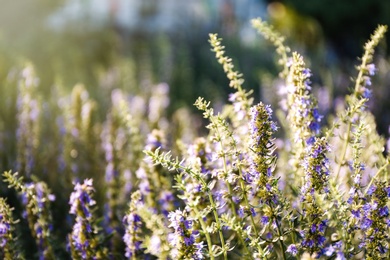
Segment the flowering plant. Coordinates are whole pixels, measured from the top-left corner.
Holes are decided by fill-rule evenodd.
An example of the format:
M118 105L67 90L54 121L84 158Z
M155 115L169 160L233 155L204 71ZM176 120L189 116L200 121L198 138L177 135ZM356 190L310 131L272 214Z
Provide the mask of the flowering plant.
M18 162L19 170L33 182L26 182L10 172L3 173L5 181L21 195L29 228L37 246L35 257L42 259L66 258L81 259L146 259L385 259L390 257L389 230L390 222L389 207L390 187L388 180L390 157L384 153L385 141L376 133L374 119L366 106L371 94L372 78L377 71L374 61L374 51L386 31L386 26L379 26L365 46L352 92L346 98L344 104L326 124L313 92L310 79L312 75L302 56L285 45L285 39L262 19L253 19L253 27L275 46L282 68L283 94L280 98L281 110L263 103L253 104L252 92L243 88L243 75L235 70L232 59L226 56L221 40L216 34L210 34L210 44L230 83L232 93L227 104L218 110L202 97L194 103L208 122L206 135L197 137L190 125L188 114L176 117L186 120L186 124L174 123L170 125L164 112L169 102L167 84L159 84L154 92L130 97L118 90L112 91L112 107L102 127L95 125L93 114L96 104L80 84L75 88L68 105L63 105L59 119L65 121L65 127L59 128L62 138L58 150L58 169L63 187L70 195L68 212L74 220L67 220L68 233L65 251L57 248L50 203L56 203L46 184L32 175L40 143L38 121L32 119L28 102L34 100L34 115L38 116L40 102L28 86L35 82L32 69L28 67L28 73L23 73L18 114L21 121L18 133L20 137L19 150ZM10 254L16 254L13 239L16 224L6 200L1 199L0 216L1 256L11 259ZM103 174L100 183L88 178L80 182L88 170ZM99 210L96 206L98 200L104 202L103 221L96 217ZM93 199L95 191L103 191L104 197ZM29 128L34 129L32 140L28 139Z

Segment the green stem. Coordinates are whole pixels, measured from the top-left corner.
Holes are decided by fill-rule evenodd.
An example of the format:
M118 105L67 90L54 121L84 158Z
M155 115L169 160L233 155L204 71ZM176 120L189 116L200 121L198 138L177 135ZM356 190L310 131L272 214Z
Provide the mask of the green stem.
M332 127L326 130L325 133L326 133L325 136L325 140L328 142L330 138L334 132L335 129L339 127L338 126L337 122L333 122Z
M281 229L279 223L277 219L273 208L271 204L270 205L271 211L274 219L277 226L278 236L279 236L279 240L282 250L283 259L286 260L285 250L286 252L286 250L283 240L281 239L282 235Z
M346 136L346 137L344 141L342 150L341 154L341 158L338 164L337 165L337 170L335 171L336 175L335 179L337 180L339 176L342 165L344 162L348 145L348 144L350 138L350 134L352 125L351 121L348 121Z
M354 95L356 97L359 90L360 85L362 81L362 78L364 74L364 72L363 68L366 68L368 59L368 55L367 50L362 58L362 62L361 66L359 70L358 76L355 82Z
M241 221L241 218L239 218L236 212L236 208L232 198L233 191L231 186L229 182L227 180L226 182L228 189L229 195L229 202L231 209L232 212L235 218ZM218 139L221 146L222 147L224 147L224 144L223 144L221 135L216 123L214 121L214 117L211 117L210 120L212 120L214 125L216 126L215 129L217 135L217 139ZM244 240L241 235L242 234L237 234L240 242L244 248L245 252L249 255L250 255L250 253ZM223 157L223 169L225 174L227 174L228 170L227 169L226 155L224 152ZM241 92L241 88L239 85L238 88Z
M369 189L373 183L376 178L379 174L380 173L385 170L388 165L390 164L390 160L388 159L384 165L379 169L371 179L364 192L364 195L366 195ZM387 172L386 173L387 175ZM387 181L387 178L386 179Z
M250 207L250 205L247 196L246 197L245 185L242 179L241 180L242 172L240 166L239 168L239 172L240 176L239 180L241 188L243 192L243 196L245 204L249 209ZM250 214L250 218L252 226L252 227L254 231L256 238L260 237L259 236L255 223L254 219L252 214ZM264 253L260 245L259 244L258 249L260 254Z
M347 130L346 134L347 134L346 138L344 142L342 151L341 155L341 159L337 166L336 175L336 179L337 181L341 168L341 167L344 162L348 145L348 141L349 141L352 124L352 118L355 113L360 107L354 107L354 109L349 112L349 119L347 123ZM358 97L358 94L364 74L364 69L362 68L366 68L368 60L369 55L370 54L366 51L362 58L362 63L361 63L357 79L356 78L354 90L352 98L356 99L357 101Z
M249 203L248 199L246 195L245 189L245 185L243 181L242 180L241 178L240 180L240 184L241 188L243 191L243 196L245 204L249 209L251 207ZM254 231L256 237L258 237L258 233L252 214L250 214L250 216L252 227ZM241 172L240 170L240 174L241 176Z
M202 229L205 235L208 246L209 255L211 260L214 260L214 256L212 250L212 244L211 240L210 235L207 231L206 225L200 214L198 209L195 207L193 207L194 210L200 223L202 227Z
M240 217L237 215L235 205L233 202L232 197L230 197L230 201L231 211L232 211L234 216L237 220L242 221ZM245 251L248 256L250 256L250 252L242 236L240 236L242 235L237 233L238 237L240 242L244 248ZM230 184L228 182L227 185L229 194L233 194L233 192Z
M203 178L188 168L186 168L180 165L177 165L177 167L183 170L195 178L195 179L200 181L205 189L205 190L208 195L211 206L215 219L217 226L218 231L221 244L224 254L224 259L227 260L227 252L225 248L225 242L221 228L221 223L218 214L216 210L216 205L213 198L211 193L207 185L207 184Z
M239 177L239 181L241 189L243 193L244 203L245 201L245 206L248 208L252 207L250 206L245 187L245 183L243 182L242 175L242 169L240 164L238 164ZM252 227L254 231L256 238L259 237L259 236L254 219L252 214L250 214L250 218ZM239 154L239 153L236 146L234 146L234 152L235 154ZM232 140L235 145L236 143L232 135L230 135L230 137ZM240 91L241 93L242 89L241 86L238 86L238 91ZM259 245L259 252L262 252L262 249Z
M291 237L293 245L294 244L296 244L296 234L295 236L294 232L291 232ZM290 224L290 231L292 231L294 230L294 226L292 221L291 220L289 226Z
M242 179L242 171L240 163L238 166L239 174L239 181L241 189L243 193L243 196L245 204L246 207L249 208L251 207L249 203L245 189L245 184ZM258 237L258 232L255 224L254 219L252 215L250 215L250 216L252 227L255 233L256 237ZM234 146L234 152L235 154L239 154L239 153L236 146ZM235 143L236 143L231 134L230 137L235 145ZM238 90L241 91L243 91L242 90L241 86L238 86ZM225 165L225 160L224 163Z
M216 205L213 199L211 192L208 191L208 194L210 202L214 216L217 226L218 231L221 244L223 250L224 258L226 260L227 260L227 252L225 248L225 242L222 231L221 227L221 223L216 209Z

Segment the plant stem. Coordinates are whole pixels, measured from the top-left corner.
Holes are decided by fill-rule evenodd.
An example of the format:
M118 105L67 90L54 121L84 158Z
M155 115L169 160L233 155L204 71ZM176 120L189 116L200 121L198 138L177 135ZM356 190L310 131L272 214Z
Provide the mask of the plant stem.
M214 260L214 256L212 250L212 244L211 240L210 235L207 231L206 225L200 214L198 209L195 207L193 207L194 210L201 225L207 241L209 254L211 260Z
M282 250L283 259L286 260L286 259L285 250L286 252L285 246L283 240L281 240L282 234L279 223L277 219L273 208L271 204L272 203L271 201L269 206L270 206L273 217L277 226L278 236L279 236L279 240Z
M214 216L217 226L218 231L221 244L221 245L223 249L224 259L227 260L227 252L225 248L225 242L222 231L221 227L221 223L216 209L216 205L213 199L211 192L208 192L208 194L210 202Z
M235 217L241 221L241 218L239 218L236 212L236 208L232 198L233 191L231 186L229 182L225 179L229 194L230 194L229 198L229 202L231 209L232 212L234 216ZM214 121L214 117L210 117L210 119L213 123L215 125L215 129L217 137L222 148L224 145L222 141L222 137L220 132L218 128L218 124ZM237 234L241 244L248 255L250 255L249 251L244 240L240 234ZM223 169L225 174L229 173L228 172L226 158L226 153L223 153ZM238 86L239 90L240 89L242 87ZM232 141L235 142L235 140ZM226 175L225 178L227 177Z
M354 106L356 107L351 107L352 110L348 111L349 120L347 122L347 135L343 145L343 147L341 155L341 159L337 166L336 175L336 179L337 181L341 168L341 167L344 162L349 141L352 124L352 118L355 113L360 107L359 105L358 107ZM367 50L362 57L362 62L360 66L358 76L355 82L355 85L353 94L352 98L358 100L358 95L359 89L363 80L364 73L364 69L362 68L366 68L370 53Z
M379 174L380 173L384 170L385 170L388 165L390 164L390 160L388 158L386 162L380 169L379 169L371 179L364 192L364 195L366 195L369 189L376 178ZM387 178L386 179L387 181Z
M283 259L286 260L285 250L286 252L285 246L283 241L279 238L279 242L282 248L282 251ZM277 224L278 234L280 237L281 235L280 227L276 219L275 220Z
M212 209L217 226L218 231L221 244L222 247L224 251L224 259L227 260L227 252L225 249L225 242L221 228L221 223L218 214L216 210L216 205L213 198L211 193L207 185L207 184L203 178L194 172L190 169L182 166L181 165L177 165L177 167L183 170L195 178L195 179L200 181L205 189L205 190L208 195L209 199Z
M336 175L335 179L337 180L339 176L342 164L344 163L345 158L348 145L349 139L350 139L350 135L352 124L350 121L348 123L346 136L345 141L344 141L342 150L341 154L341 158L338 164L337 165L337 170L335 171Z
M231 209L233 213L234 217L240 221L243 221L239 217L236 212L235 204L234 204L232 199L230 196L230 203ZM240 234L237 234L240 242L244 248L244 249L248 256L250 255L250 251L249 251L245 242L243 238ZM229 194L232 194L233 192L230 184L228 182L227 185Z

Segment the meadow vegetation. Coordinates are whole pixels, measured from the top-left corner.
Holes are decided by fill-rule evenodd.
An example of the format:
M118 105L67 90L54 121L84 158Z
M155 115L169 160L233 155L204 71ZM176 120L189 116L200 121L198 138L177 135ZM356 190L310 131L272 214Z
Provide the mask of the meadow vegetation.
M151 86L144 82L128 89L105 89L106 101L94 100L83 84L77 84L69 94L54 86L51 99L44 99L39 90L40 81L31 63L27 63L23 69L11 71L2 87L2 120L0 124L0 149L2 164L13 168L3 169L0 204L0 256L4 259L308 259L390 259L389 229L390 225L389 204L390 190L389 179L390 161L385 138L377 133L375 120L367 105L375 86L373 80L379 69L375 62L375 51L388 27L379 25L364 46L349 94L330 113L322 114L311 80L312 73L303 56L286 45L284 37L265 21L258 18L252 21L253 28L274 46L280 69L278 89L272 89L279 106L254 102L253 91L244 86L244 76L235 68L233 60L227 56L222 40L217 34L209 34L211 49L228 80L231 92L225 104L213 104L201 96L193 102L199 114L183 107L167 114L169 103L169 85L162 83ZM131 64L122 66L129 75L124 79L133 82Z

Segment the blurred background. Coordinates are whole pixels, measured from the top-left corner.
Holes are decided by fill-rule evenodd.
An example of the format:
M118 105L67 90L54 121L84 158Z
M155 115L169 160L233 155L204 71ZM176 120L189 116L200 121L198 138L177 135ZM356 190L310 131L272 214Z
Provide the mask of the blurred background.
M185 1L163 0L37 0L33 1L25 0L9 1L1 0L0 19L0 79L2 83L12 76L12 71L29 61L35 66L36 73L40 80L39 89L46 99L53 98L53 90L70 91L76 83L83 83L92 97L99 102L102 119L107 108L105 97L113 88L121 88L135 92L147 85L165 82L170 86L170 113L179 107L186 106L190 107L198 96L217 102L226 100L229 90L227 80L222 70L215 60L208 43L208 33L218 33L224 40L228 55L232 57L238 69L244 74L246 88L253 89L257 100L274 103L276 98L270 88L280 84L276 79L280 68L276 64L272 46L268 45L250 26L250 18L260 17L267 20L285 35L290 46L303 54L314 75L312 79L315 91L319 96L323 112L331 111L335 100L347 93L352 84L351 77L357 74L355 68L362 53L362 46L379 23L390 24L390 2L379 0L339 0L317 1L293 0L278 1L262 0L189 0ZM376 61L380 70L374 80L374 91L370 109L375 113L381 134L388 135L390 120L388 47L384 41L378 49ZM7 90L0 95L16 95Z

